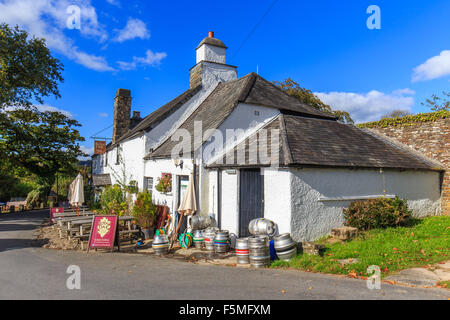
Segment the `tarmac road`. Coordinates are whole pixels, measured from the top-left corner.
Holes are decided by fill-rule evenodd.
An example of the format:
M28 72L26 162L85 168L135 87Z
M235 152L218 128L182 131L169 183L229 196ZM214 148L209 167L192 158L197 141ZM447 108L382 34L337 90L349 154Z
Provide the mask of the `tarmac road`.
M48 210L31 212L10 214L0 216L0 299L237 299L388 299L450 299L450 292L443 289L425 289L397 286L382 283L380 290L368 290L365 281L334 276L296 271L261 269L256 270L227 267L198 265L177 260L138 254L112 253L88 253L45 249L31 246L34 230L48 214ZM71 265L79 266L81 271L80 289L69 290L66 285L66 281L69 276L66 269Z

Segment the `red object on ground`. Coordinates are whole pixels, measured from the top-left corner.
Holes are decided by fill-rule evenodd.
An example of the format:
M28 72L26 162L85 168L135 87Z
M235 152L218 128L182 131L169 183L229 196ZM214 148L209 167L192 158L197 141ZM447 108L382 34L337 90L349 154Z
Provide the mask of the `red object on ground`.
M114 215L109 216L105 216L94 216L89 242L89 248L101 248L105 249L109 248L112 250L114 247L115 238L117 233L118 220L118 216Z
M57 207L55 208L51 208L50 211L50 221L53 222L54 218L54 213L60 213L64 212L64 208L62 207Z

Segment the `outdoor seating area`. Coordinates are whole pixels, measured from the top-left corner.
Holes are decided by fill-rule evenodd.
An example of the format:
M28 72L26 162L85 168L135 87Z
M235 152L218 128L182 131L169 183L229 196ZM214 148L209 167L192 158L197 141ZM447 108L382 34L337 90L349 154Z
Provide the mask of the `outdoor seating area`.
M81 250L87 250L89 238L90 237L93 220L95 213L91 211L83 210L78 213L73 210L69 210L59 213L53 213L53 218L51 218L52 228L58 231L59 239L76 240ZM118 226L119 230L118 235L119 233L120 248L125 249L129 249L136 250L136 241L140 233L140 230L135 228L135 226L132 222L133 218L132 216L122 216L118 218L119 224Z

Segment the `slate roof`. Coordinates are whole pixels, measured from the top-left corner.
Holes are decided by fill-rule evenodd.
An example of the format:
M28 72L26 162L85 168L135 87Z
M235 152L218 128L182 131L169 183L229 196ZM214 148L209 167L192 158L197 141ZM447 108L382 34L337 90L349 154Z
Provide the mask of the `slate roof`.
M110 174L94 174L92 175L93 181L93 185L96 186L102 186L111 185L111 179Z
M391 168L396 169L413 169L443 171L441 167L424 156L420 156L367 131L350 125L331 120L282 114L261 129L279 129L279 139L278 143L279 149L278 158L281 167L298 166L327 167ZM236 161L227 165L224 156L221 164L211 164L207 167L235 167L239 166L258 167L268 165L259 159L250 158L249 150L250 142L254 143L257 132L230 151L235 155L234 159L237 159L237 151L240 147L245 149L245 162L238 165ZM270 147L266 153L270 156ZM270 143L270 134L268 139Z
M189 89L161 107L157 109L144 118L137 124L129 130L123 135L113 144L108 145L106 150L111 150L121 142L151 129L173 113L177 111L182 105L192 98L195 94L199 92L201 88L201 85L194 88Z
M209 37L205 37L200 43L197 47L196 49L197 49L204 44L207 44L219 47L226 48L227 48L224 43L220 40L216 38Z
M319 111L314 108L302 103L297 99L288 95L271 83L254 73L251 73L239 79L223 83L219 83L210 95L205 100L179 128L185 129L193 135L195 121L202 121L202 129L204 133L208 129L216 129L231 113L239 103L245 103L266 106L309 117L316 117L326 119L337 119L329 114ZM178 143L167 139L166 141L145 157L145 159L170 157L173 147ZM204 142L210 137L206 136L203 141Z

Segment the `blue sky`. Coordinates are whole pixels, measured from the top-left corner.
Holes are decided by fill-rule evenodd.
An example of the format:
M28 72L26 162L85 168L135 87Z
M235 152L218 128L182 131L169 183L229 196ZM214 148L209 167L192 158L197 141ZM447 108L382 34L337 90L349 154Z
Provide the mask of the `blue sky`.
M358 121L375 120L394 109L404 109L415 113L429 111L419 104L432 94L439 94L450 86L450 2L444 0L410 1L393 0L387 1L325 1L277 0L241 1L186 1L64 0L0 0L0 21L19 25L34 34L45 37L54 55L63 62L65 82L60 85L61 99L47 98L45 108L56 108L69 113L83 125L80 131L86 137L85 148L90 151L94 142L88 137L112 124L113 100L117 88L131 88L133 99L132 109L146 115L187 89L189 85L189 70L195 63L195 48L211 29L228 46L227 63L238 66L238 77L259 69L260 75L269 80L281 80L290 77L317 94L322 100L335 108L347 110ZM371 16L365 12L370 5L378 5L381 11L381 29L369 30L365 21ZM80 29L69 29L66 22L70 15L66 10L71 5L77 5L81 10ZM243 42L271 5L271 9L241 48ZM102 134L110 137L111 128Z

